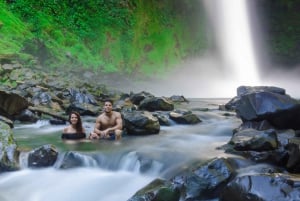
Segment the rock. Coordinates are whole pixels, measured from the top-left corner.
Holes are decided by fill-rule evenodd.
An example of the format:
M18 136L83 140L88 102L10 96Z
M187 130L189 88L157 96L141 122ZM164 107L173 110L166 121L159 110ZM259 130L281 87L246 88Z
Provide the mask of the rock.
M20 114L14 116L14 120L18 120L22 122L29 122L34 123L38 121L39 117L34 113L30 110L28 109L23 110Z
M21 111L25 109L29 106L31 105L25 98L15 93L5 91L1 91L0 89L0 115L2 115L6 117L10 117L21 112Z
M184 96L180 95L174 95L169 98L169 99L174 102L189 102Z
M233 135L229 143L230 144L232 144L235 150L244 151L246 150L251 151L262 151L273 150L277 148L278 148L278 143L276 131L272 129L263 131L259 131L254 129L245 129L243 130L238 132Z
M287 162L286 167L289 172L296 173L300 173L300 138L291 138L289 141L288 145L286 146L287 148L289 157Z
M277 200L284 201L299 200L299 190L300 192L299 181L296 179L290 179L283 176L278 175L274 174L259 174L255 175L244 175L236 178L227 185L221 192L220 201L251 201L255 200L260 201L273 201Z
M89 166L97 166L97 162L92 158L90 157L89 159L87 156L83 156L82 154L76 152L70 151L68 152L66 152L61 159L61 160L56 166L57 168L64 169L74 168L78 167Z
M242 96L246 94L254 93L259 92L268 92L275 93L283 95L287 94L286 93L285 89L279 87L271 86L239 86L237 89L237 96Z
M180 124L196 124L202 122L197 115L193 114L191 111L177 110L176 111L170 112L169 115L170 119L171 119L177 123Z
M215 158L204 163L203 162L190 166L191 169L186 170L176 176L172 179L172 183L180 188L182 194L183 200L208 200L216 198L219 196L219 189L225 186L226 183L230 181L230 178L234 176L234 169L228 160L224 158Z
M289 129L291 128L296 130L300 128L300 118L298 118L300 115L300 105L298 100L294 99L287 95L283 95L279 93L274 93L266 91L258 92L245 94L236 100L231 108L234 108L237 114L237 116L241 118L243 122L250 121L258 121L267 120L270 124L276 128L281 129Z
M158 134L160 130L160 125L158 119L151 114L150 112L144 111L132 111L128 112L123 112L123 116L125 127L127 131L128 135L141 135Z
M147 97L142 101L140 102L139 107L140 110L155 111L172 111L174 109L174 105L171 102L164 98L160 97Z
M11 127L9 128L13 128L14 127L13 122L13 121L5 117L1 116L0 117L0 121L4 122L5 123Z
M133 196L127 201L179 201L180 199L180 191L176 188L169 182L161 179L156 179L149 184L145 187L137 192L134 196Z
M49 145L44 145L35 149L30 152L29 151L28 160L28 167L35 168L39 168L52 166L56 161L58 156L58 152L57 151L53 145L47 144Z
M155 96L153 95L152 94L148 92L142 91L142 92L134 94L130 94L130 99L133 104L138 105L139 105L141 101L142 101L146 98L148 97L151 98Z
M0 172L10 171L19 169L18 159L19 155L19 151L17 149L17 145L13 137L13 134L11 129L9 125L1 121L0 122Z

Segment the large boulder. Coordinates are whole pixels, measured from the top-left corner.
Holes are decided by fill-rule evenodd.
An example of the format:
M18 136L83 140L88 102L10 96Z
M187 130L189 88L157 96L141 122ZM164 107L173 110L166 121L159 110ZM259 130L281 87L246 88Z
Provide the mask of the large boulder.
M158 119L151 114L150 112L144 111L131 111L129 112L123 112L123 116L126 130L129 135L141 135L158 134L160 130L160 125Z
M27 107L32 104L28 102L27 99L13 92L5 91L0 90L0 115L7 116L5 117L10 117L14 115L18 114L23 110L27 108Z
M148 97L150 98L155 96L153 95L152 94L148 92L142 91L143 92L135 93L131 93L130 95L130 99L133 104L138 105L139 105L141 101L142 101L146 98Z
M140 110L155 111L171 111L175 108L174 107L173 103L165 98L161 97L147 97L147 98L140 102L139 107Z
M173 186L170 182L160 179L156 179L149 184L145 187L137 192L134 196L133 196L127 201L179 201L180 199L180 193L179 189Z
M244 150L261 151L274 150L279 147L278 146L278 142L277 135L275 131L276 130L269 129L271 130L260 131L253 129L245 129L243 130L238 132L233 135L229 143L233 145L234 149L242 151Z
M17 145L13 137L13 134L11 129L10 126L5 123L1 121L0 122L0 172L2 172L16 170L19 168L18 159L19 155L19 151L17 149Z
M241 86L237 88L237 96L241 96L247 94L258 92L268 92L275 93L283 95L287 94L286 93L285 89L279 87L271 86Z
M205 199L212 199L217 197L218 192L218 188L221 188L234 174L234 170L231 165L226 159L222 158L216 158L202 165L191 172L186 176L186 180L184 185L185 187L185 196L186 200L196 200L204 198Z
M256 174L254 175L245 175L237 177L226 186L223 190L220 197L220 201L255 201L253 200L260 201L284 201L299 200L299 195L300 191L299 182L297 178L293 179L278 175L274 174Z
M233 99L228 103L227 108L234 109L243 122L250 121L260 121L267 120L270 124L276 128L281 129L293 129L297 130L300 129L300 105L299 101L285 94L285 90L278 88L265 88L253 88L253 90L248 89L242 90L238 94L238 96Z
M196 124L202 122L198 116L194 114L190 111L180 110L176 110L169 113L169 118L175 122L179 124Z
M56 161L58 156L58 152L53 145L49 144L38 147L30 152L29 151L28 160L28 167L35 168L39 168L53 166Z

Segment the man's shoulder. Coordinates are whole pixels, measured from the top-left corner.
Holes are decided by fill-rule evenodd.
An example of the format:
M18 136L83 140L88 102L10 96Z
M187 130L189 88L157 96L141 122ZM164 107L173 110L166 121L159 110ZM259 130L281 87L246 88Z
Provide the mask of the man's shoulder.
M117 116L121 116L121 113L117 111L113 111L113 115Z
M102 113L98 115L97 118L98 119L102 119L104 117L104 113Z

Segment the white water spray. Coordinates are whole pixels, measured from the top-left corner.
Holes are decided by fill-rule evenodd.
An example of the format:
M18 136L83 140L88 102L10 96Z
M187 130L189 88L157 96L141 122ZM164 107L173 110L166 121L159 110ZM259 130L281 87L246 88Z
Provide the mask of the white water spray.
M222 62L229 75L227 75L235 86L244 85L259 85L258 64L255 56L252 35L251 37L250 23L246 0L234 0L229 2L226 0L204 0L204 4L209 13L215 28L216 34L217 45L220 50L222 58Z
M250 24L255 24L254 19L249 19L251 5L246 5L251 0L201 0L205 8L208 19L207 35L212 36L210 40L217 44L213 45L217 50L209 50L199 58L195 58L187 61L172 71L166 79L152 81L151 83L139 84L134 87L137 92L147 89L149 91L159 96L170 96L176 94L183 95L187 97L215 98L230 98L236 96L236 90L238 86L245 85L250 86L261 85L259 78L258 67L259 62L255 56L254 47L253 43L260 40L260 34L255 30L255 41L251 33Z

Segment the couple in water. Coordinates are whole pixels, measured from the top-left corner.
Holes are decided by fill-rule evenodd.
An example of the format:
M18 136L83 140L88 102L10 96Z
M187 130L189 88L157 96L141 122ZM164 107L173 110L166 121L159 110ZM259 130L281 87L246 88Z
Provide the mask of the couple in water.
M122 135L122 131L123 125L121 114L119 112L113 111L113 104L112 100L105 100L104 105L104 112L97 117L94 129L89 135L88 139L104 139L117 140L121 139ZM78 112L71 112L69 115L69 119L70 125L63 129L62 139L82 139L86 138L85 130L83 129L81 118Z

